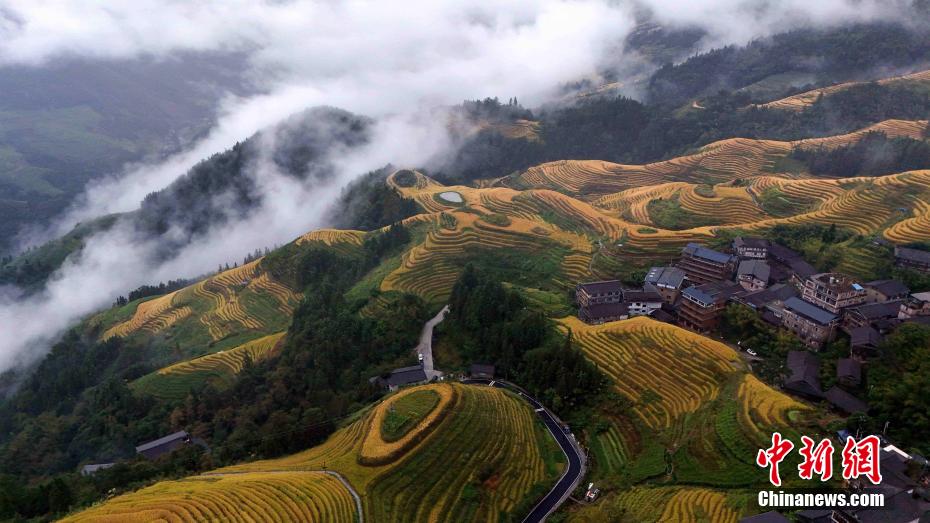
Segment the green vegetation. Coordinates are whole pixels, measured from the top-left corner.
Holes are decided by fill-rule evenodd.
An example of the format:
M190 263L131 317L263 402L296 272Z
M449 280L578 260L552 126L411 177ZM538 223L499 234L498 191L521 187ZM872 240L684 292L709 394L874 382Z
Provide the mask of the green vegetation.
M677 230L681 230L708 225L715 225L721 223L709 216L704 216L693 213L683 208L677 198L662 199L660 198L649 202L647 209L650 218L655 225L664 229Z
M795 196L788 198L776 187L770 187L763 190L758 197L759 203L766 213L774 217L785 217L792 216L809 211L815 202L812 200L805 201Z
M837 177L879 176L913 170L930 168L930 144L924 141L907 138L890 138L879 132L871 132L853 144L830 149L824 148L811 149L795 148L791 154L792 158L803 163L812 174Z
M435 408L439 401L439 396L436 392L427 389L409 394L393 402L380 427L382 438L388 442L394 442L406 435L414 426Z

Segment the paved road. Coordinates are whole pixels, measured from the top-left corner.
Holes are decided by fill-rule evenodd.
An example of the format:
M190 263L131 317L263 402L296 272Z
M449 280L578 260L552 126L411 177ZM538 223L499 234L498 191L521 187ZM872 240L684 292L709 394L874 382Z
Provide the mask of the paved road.
M435 326L442 321L449 310L449 306L447 304L437 315L426 323L421 332L420 340L415 350L418 354L423 355L423 365L424 371L428 380L433 378L443 376L442 372L435 370L433 361L432 346L433 331Z
M523 390L512 384L499 381L470 379L463 382L470 384L483 384L510 390L519 394L533 407L559 445L568 460L568 465L557 483L523 520L523 523L541 523L565 501L578 484L584 475L586 465L585 455L574 438L549 410Z

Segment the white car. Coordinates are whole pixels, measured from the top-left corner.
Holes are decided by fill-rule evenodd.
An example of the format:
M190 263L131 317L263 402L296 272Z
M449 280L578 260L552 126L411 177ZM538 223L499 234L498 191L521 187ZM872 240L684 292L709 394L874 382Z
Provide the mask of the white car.
M424 359L423 354L418 354L418 361L422 363Z
M757 356L757 354L754 350L750 349L746 349L746 353L750 355L751 356Z

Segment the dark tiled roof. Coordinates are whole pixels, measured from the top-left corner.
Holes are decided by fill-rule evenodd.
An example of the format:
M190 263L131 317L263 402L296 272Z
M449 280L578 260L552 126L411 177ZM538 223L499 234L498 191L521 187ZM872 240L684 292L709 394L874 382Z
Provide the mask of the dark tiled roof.
M857 382L861 380L861 364L856 360L849 358L845 358L837 360L837 376L840 378L849 378L853 379Z
M906 296L911 291L905 284L899 281L890 279L878 280L866 283L865 286L875 290L886 296Z
M870 321L885 318L893 318L897 317L900 307L900 301L894 301L882 303L874 303L858 306L850 309L850 313L857 314Z
M873 347L877 346L881 339L880 333L870 326L866 326L849 329L850 341L850 347Z
M136 452L143 452L175 441L187 439L189 435L186 431L179 431L169 435L143 444L136 447Z
M765 239L761 238L749 237L738 237L734 240L733 244L736 248L743 247L759 249L765 249L769 247L769 241Z
M737 272L738 275L751 275L762 281L768 281L770 276L771 270L770 266L765 262L761 260L745 260L740 263Z
M742 287L737 283L730 281L715 281L696 286L689 287L683 291L682 295L686 296L707 304L719 303L742 291Z
M867 404L837 386L833 386L828 391L824 393L824 397L828 402L847 413L861 412L865 412L869 409Z
M895 256L899 258L922 263L930 263L930 252L916 249L901 247L895 247Z
M781 514L775 511L771 511L743 518L739 520L739 523L790 523L790 520Z
M766 289L755 291L745 294L742 298L743 302L757 309L761 308L768 304L778 301L783 302L789 298L797 296L797 291L793 286L785 284L775 284Z
M607 281L583 283L578 285L578 290L584 290L589 294L602 294L610 292L614 292L618 293L622 291L622 287L619 280L610 280Z
M817 273L817 270L803 259L795 259L787 261L786 263L793 272L800 278L805 279L810 277Z
M724 264L729 262L734 256L713 250L695 243L690 243L682 250L685 254L717 263Z
M793 285L785 284L774 284L766 290L773 295L776 300L785 301L790 298L797 296L797 289Z
M395 369L385 381L390 386L398 386L427 381L425 373L422 366L416 365L418 366L413 366Z
M785 301L785 308L794 312L812 321L822 325L827 325L836 320L837 316L808 302L802 300L796 297L792 297Z
M662 297L658 292L645 290L625 290L623 293L623 302L662 302Z
M668 323L675 323L675 316L668 312L662 309L657 309L659 310L654 311L651 317L656 320Z
M789 248L777 243L771 243L769 247L769 253L776 259L784 263L789 260L802 258L801 254Z
M495 366L487 364L472 364L470 367L470 374L472 375L485 374L493 376L495 373Z
M606 318L619 317L627 315L629 310L629 305L622 302L613 303L595 304L583 308L583 315L592 320L598 320Z
M679 288L685 277L685 272L681 269L677 267L652 267L647 273L644 281L651 284L675 288Z
M791 390L816 397L822 396L822 392L819 380L819 374L820 362L818 357L809 351L792 351L788 353L787 364L788 369L791 373L785 383L785 388Z

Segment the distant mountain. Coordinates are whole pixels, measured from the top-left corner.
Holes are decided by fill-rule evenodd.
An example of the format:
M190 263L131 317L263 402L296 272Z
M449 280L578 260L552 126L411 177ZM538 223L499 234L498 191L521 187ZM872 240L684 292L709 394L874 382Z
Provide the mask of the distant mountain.
M119 170L127 163L179 150L214 124L218 98L225 93L245 94L253 91L241 74L245 58L241 55L187 54L164 60L146 59L109 61L79 60L56 61L42 66L8 66L0 68L0 255L9 249L11 239L23 225L45 223L62 210L90 179Z

